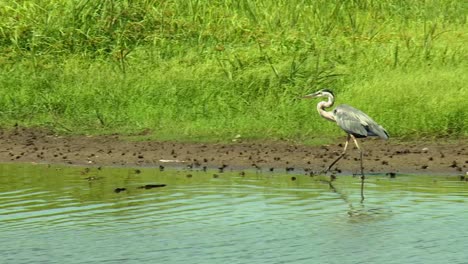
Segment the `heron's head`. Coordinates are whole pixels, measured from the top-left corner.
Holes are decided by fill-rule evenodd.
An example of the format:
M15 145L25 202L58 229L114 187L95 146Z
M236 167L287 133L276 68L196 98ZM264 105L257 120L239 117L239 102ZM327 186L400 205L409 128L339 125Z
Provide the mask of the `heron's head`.
M334 95L332 91L328 89L323 89L313 93L309 94L302 97L302 98L307 99L322 97L330 97L334 98Z

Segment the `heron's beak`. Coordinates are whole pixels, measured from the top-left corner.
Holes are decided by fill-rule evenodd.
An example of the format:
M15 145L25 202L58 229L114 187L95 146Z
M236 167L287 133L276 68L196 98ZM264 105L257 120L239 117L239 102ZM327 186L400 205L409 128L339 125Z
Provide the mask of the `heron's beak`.
M311 93L313 94L309 94L302 97L304 99L309 99L316 98L317 97L316 93Z

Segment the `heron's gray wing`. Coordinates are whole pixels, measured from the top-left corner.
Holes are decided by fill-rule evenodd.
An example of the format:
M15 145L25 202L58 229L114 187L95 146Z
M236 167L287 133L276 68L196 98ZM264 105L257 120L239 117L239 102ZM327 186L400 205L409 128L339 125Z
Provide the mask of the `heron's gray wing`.
M347 105L340 105L333 111L337 124L344 130L348 133L352 134L359 137L378 136L384 139L388 139L388 134L383 127L378 124L371 118L363 112L351 106Z

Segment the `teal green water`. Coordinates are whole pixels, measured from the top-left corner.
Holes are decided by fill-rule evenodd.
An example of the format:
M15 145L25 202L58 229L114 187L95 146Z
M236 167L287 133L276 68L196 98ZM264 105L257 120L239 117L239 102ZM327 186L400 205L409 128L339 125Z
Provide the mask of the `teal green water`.
M360 184L358 179L348 176L339 177L332 187L316 178L301 175L261 174L248 171L243 177L237 172L218 173L214 178L212 172L175 171L143 168L140 173L131 168L91 168L89 172L80 167L49 167L45 165L18 165L2 164L0 170L0 263L317 263L468 263L468 183L455 176L397 176L394 180L384 176L370 176L366 184L365 201L360 203ZM166 184L165 187L150 189L137 188L149 184ZM127 188L116 194L115 188Z

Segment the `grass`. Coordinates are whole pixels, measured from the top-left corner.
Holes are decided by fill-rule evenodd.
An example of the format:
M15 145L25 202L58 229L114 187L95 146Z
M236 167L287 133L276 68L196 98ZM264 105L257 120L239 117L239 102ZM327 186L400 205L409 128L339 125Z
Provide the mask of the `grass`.
M298 96L327 86L335 91L338 103L350 104L366 112L385 127L392 136L403 138L440 137L468 137L468 75L466 5L459 1L407 1L397 0L375 1L307 1L303 0L259 1L246 0L238 1L144 1L76 1L0 1L0 126L7 127L14 125L47 127L62 133L94 134L115 133L129 134L150 131L150 136L157 139L210 141L232 139L237 135L250 139L290 139L304 142L344 135L335 125L320 118L315 109L315 102L298 100Z

